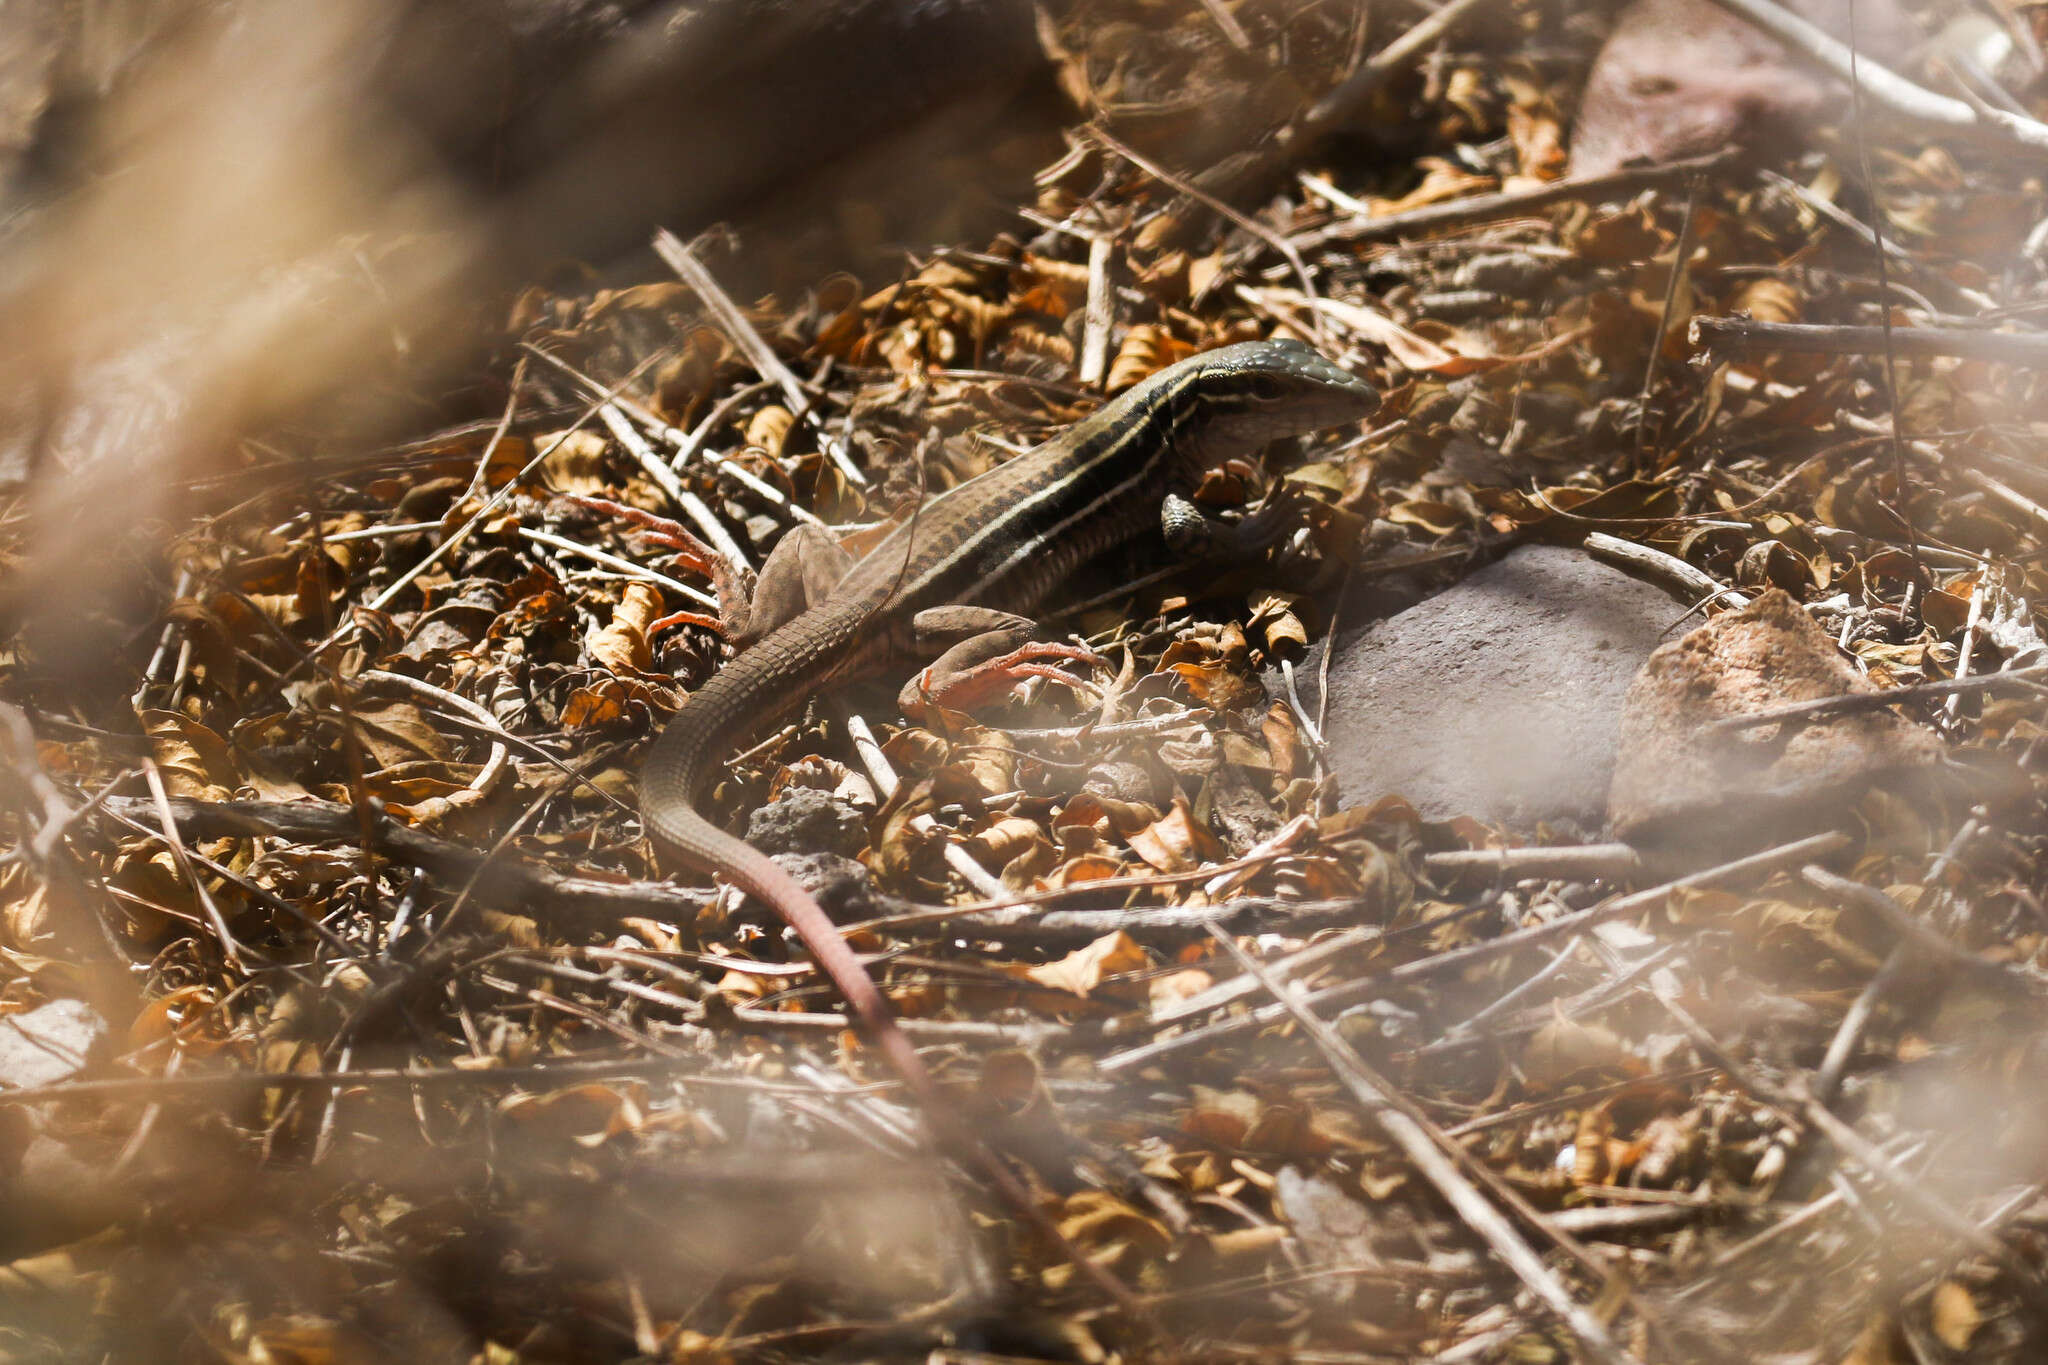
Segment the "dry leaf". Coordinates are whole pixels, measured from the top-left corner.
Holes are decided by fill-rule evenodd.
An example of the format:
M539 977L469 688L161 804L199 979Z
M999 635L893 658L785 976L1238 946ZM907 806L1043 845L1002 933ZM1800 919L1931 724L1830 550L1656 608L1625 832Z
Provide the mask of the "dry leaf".
M1017 974L1045 986L1087 998L1111 976L1141 971L1150 962L1142 947L1121 930L1106 935L1054 962L1034 966L1014 968Z
M1930 1314L1935 1335L1950 1349L1959 1353L1967 1351L1973 1338L1984 1319L1972 1292L1959 1282L1949 1278L1937 1285L1930 1299Z

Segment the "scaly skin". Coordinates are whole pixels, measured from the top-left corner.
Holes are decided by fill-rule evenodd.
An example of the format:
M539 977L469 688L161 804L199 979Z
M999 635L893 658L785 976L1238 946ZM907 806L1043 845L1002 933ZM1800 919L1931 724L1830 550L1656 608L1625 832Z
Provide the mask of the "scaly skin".
M1192 357L1151 377L1048 443L943 494L854 566L826 600L765 635L692 694L659 739L642 773L642 812L649 833L688 863L718 874L773 909L797 935L841 994L872 1041L923 1107L946 1147L975 1156L1007 1198L1035 1222L1043 1221L1016 1178L953 1115L874 981L811 894L762 853L707 821L695 808L726 756L800 709L811 695L837 682L914 658L910 621L922 609L959 603L1027 614L1086 560L1157 527L1161 500L1219 461L1280 439L1362 419L1378 405L1372 388L1297 341L1246 342ZM1105 1276L1097 1276L1122 1302L1128 1295Z

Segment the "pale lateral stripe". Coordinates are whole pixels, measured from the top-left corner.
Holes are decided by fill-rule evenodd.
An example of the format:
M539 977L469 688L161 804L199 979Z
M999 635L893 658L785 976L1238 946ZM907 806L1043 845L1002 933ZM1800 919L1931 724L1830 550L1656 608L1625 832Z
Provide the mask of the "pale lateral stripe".
M1098 456L1041 488L972 535L912 583L899 587L894 595L899 599L914 596L960 561L971 557L981 544L1021 518L1028 523L1037 507L1061 494L1068 484L1087 476L1106 463L1114 463L1126 455L1126 447L1135 442L1143 424L1136 422L1128 433L1106 444ZM1150 472L1153 461L1148 459L1137 474L1062 522L1050 532L1031 537L1027 546L1038 544L1106 501L1127 491L1132 484ZM1162 404L1170 403L1185 386L1195 381L1192 373L1170 392L1157 395L1155 401ZM1180 427L1186 420L1185 414L1158 448L1161 456L1171 447ZM1006 571L1018 557L1014 555L1002 566ZM977 590L990 579L983 579Z
M1021 562L1064 537L1072 526L1091 515L1106 503L1114 500L1151 476L1153 472L1152 462L1148 462L1130 477L1053 526L1020 545L987 575L975 583L963 596L973 601L992 584L1001 579Z

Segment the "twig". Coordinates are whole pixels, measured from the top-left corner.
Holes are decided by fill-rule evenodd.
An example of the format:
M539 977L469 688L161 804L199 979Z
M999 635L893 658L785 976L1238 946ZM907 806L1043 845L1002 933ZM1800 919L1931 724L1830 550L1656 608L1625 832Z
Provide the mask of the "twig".
M102 1078L23 1088L0 1088L0 1106L80 1099L121 1099L137 1095L154 1100L234 1096L262 1090L329 1092L358 1087L402 1087L429 1090L543 1088L605 1078L643 1077L673 1083L769 1094L816 1095L816 1088L741 1077L697 1075L681 1071L672 1057L607 1059L519 1066L431 1068L370 1068L331 1072L265 1071Z
M1949 680L1938 680L1886 688L1872 692L1844 694L1716 720L1705 727L1708 732L1737 731L1786 721L1803 720L1827 713L1842 714L1878 710L1907 701L1962 692L1988 691L2014 687L2030 690L2048 680L2048 663Z
M855 487L867 488L869 481L843 448L843 444L827 431L800 383L734 303L689 246L665 228L656 232L653 243L657 255L697 294L732 341L763 378L772 380L781 389L792 412L803 416L815 430L821 449Z
M1198 0L1202 7L1232 46L1249 55L1254 51L1250 39L1236 18L1220 0Z
M637 432L624 435L609 414L612 409L630 418L649 433L673 447L675 454L664 463L665 475L651 475L664 490L698 453L719 472L729 476L784 514L796 520L824 526L823 520L795 504L780 490L719 453L702 448L704 438L723 417L748 398L774 385L765 380L740 387L721 401L695 430L689 434L665 423L651 411L621 393L609 402L605 419L609 428L643 461L654 458L651 449L645 452ZM601 383L552 354L529 344L524 348L553 364L593 396L603 392ZM720 527L715 533L707 528L707 538L725 550L723 525L711 517L710 524ZM702 507L701 500L691 493L689 497ZM735 562L746 563L746 557L740 554Z
M667 575L591 546L587 546L552 533L522 526L518 534L526 540L603 564L636 579L651 582L716 611L720 605L714 596L687 585Z
M1004 732L1011 740L1033 742L1039 741L1052 742L1104 739L1117 739L1155 735L1206 724L1215 717L1208 708L1196 706L1184 710L1101 724L1086 723L1074 726L1010 730Z
M1885 348L1885 329L1878 326L1766 322L1747 318L1698 316L1691 321L1689 339L1716 359L1775 351L1815 354L1883 355ZM2048 332L1998 332L1968 328L1919 326L1894 328L1891 333L1897 355L1913 357L1951 356L2038 368L2048 366Z
M478 507L455 532L397 578L364 607L371 611L382 611L420 576L464 544L489 515L510 498L522 481L537 469L579 430L596 416L601 406L601 402L588 406L576 420L544 448L535 453L524 466ZM339 640L352 624L344 622L328 632L286 676L290 676ZM612 392L630 382L660 355L656 352L616 385ZM480 461L480 469L488 461Z
M1716 4L1764 31L1795 55L1846 83L1859 80L1864 90L1888 112L1933 131L1965 135L2036 156L2048 155L2048 125L1998 110L1979 110L1962 101L1937 94L1862 56L1821 29L1768 0L1712 0Z
M1852 215L1840 205L1803 184L1770 168L1758 172L1759 179L1788 193L1810 210L1834 223L1874 250L1910 260L1905 248L1884 238L1871 227Z
M1089 272L1082 353L1076 377L1080 384L1091 389L1099 387L1104 379L1108 357L1108 348L1114 317L1114 301L1109 272L1115 242L1107 232L1090 241L1088 268Z
M1698 204L1701 196L1702 182L1696 179L1687 183L1687 195L1672 267L1669 275L1638 398L1635 450L1638 461L1642 460L1649 438L1649 415L1654 384L1681 283L1685 276L1694 245Z
M2048 983L2012 965L1996 962L1965 950L1945 938L1881 890L1810 865L1800 871L1803 880L1838 901L1854 905L1881 919L1899 940L1937 964L1966 973L1981 982L2035 997L2048 990Z
M367 670L357 676L360 682L379 684L397 688L430 705L446 709L466 716L488 731L502 731L495 717L481 706L465 698L406 675L377 670ZM509 764L509 750L506 744L493 736L488 757L477 777L468 784L470 790L480 795L488 794L504 774Z
M684 485L670 463L660 457L616 403L607 403L600 410L600 418L616 439L671 501L699 527L707 541L733 564L749 570L753 567L750 557L701 497Z
M1121 157L1169 187L1196 200L1278 252L1291 268L1306 299L1315 300L1320 295L1297 247L1285 237L1131 148L1098 125L1090 125L1085 134L1104 149ZM1319 314L1311 312L1311 323L1319 343L1323 341L1323 323ZM1472 0L1454 0L1452 7Z
M2044 529L2048 531L2048 509L1985 472L1975 469L1965 469L1960 472L1964 480L1992 495L2029 517Z
M1583 547L1597 558L1652 577L1668 587L1674 586L1689 600L1720 598L1738 609L1749 604L1748 595L1721 584L1706 573L1683 560L1653 548L1600 532L1586 535Z
M1888 1188L1894 1195L1963 1244L1993 1260L2037 1299L2043 1286L2040 1269L1949 1206L1918 1180L1901 1171L1880 1147L1809 1095L1802 1096L1782 1088L1736 1060L1676 999L1659 990L1655 997L1692 1037L1696 1046L1722 1067L1736 1084L1789 1118L1796 1117L1820 1132L1844 1156Z
M1989 561L1988 557L1980 559L1976 583L1972 587L1963 634L1957 652L1955 680L1967 678L1971 674L1975 644L1982 619L1987 587L2002 580L1993 576ZM1963 694L1956 693L1950 695L1943 709L1947 717L1952 720L1958 717Z
M1384 1133L1535 1296L1575 1335L1593 1358L1614 1365L1626 1365L1636 1358L1613 1341L1602 1324L1576 1299L1500 1211L1465 1177L1424 1126L1396 1101L1392 1090L1338 1033L1291 994L1226 933L1217 929L1213 936L1247 973L1258 980L1312 1040L1342 1084L1371 1115Z
M181 620L173 619L165 622L156 647L142 673L142 679L130 701L137 710L143 709L145 696L155 682L175 642L182 649L189 649L189 641L184 639L184 628ZM171 595L173 602L183 599L191 590L194 576L189 568L180 568Z
M910 825L922 836L939 840L947 865L980 895L987 899L1001 901L1006 895L1006 889L999 878L989 873L963 845L950 838L928 812L911 818ZM899 778L884 754L871 729L860 715L847 710L844 723L855 744L856 751L884 802L893 795L899 784Z
M40 879L54 912L52 923L55 941L75 955L88 993L111 1017L138 1004L123 946L92 893L105 886L87 874L65 843L66 831L77 817L103 806L115 784L126 779L126 772L103 788L81 808L73 804L37 760L36 736L26 713L14 706L0 701L0 755L12 769L11 780L0 784L0 809L20 808L22 820L31 828L17 850Z
M1357 110L1390 75L1405 68L1427 48L1441 40L1453 27L1490 0L1449 0L1388 44L1312 106L1304 121L1303 135L1311 136L1336 126Z
M1808 1203L1760 1232L1716 1255L1702 1269L1698 1277L1673 1295L1674 1302L1695 1297L1715 1286L1726 1269L1748 1258L1785 1235L1811 1222L1845 1202L1841 1190L1837 1189ZM1927 1147L1925 1142L1909 1144L1896 1158L1901 1161L1913 1160Z
M1903 418L1897 376L1897 349L1889 299L1891 291L1890 266L1883 227L1885 211L1880 190L1871 169L1863 113L1864 86L1859 47L1856 41L1856 0L1850 0L1848 8L1849 32L1849 85L1851 96L1851 123L1861 179L1872 207L1871 228L1874 259L1879 286L1885 406L1890 419L1888 439L1895 476L1894 496L1888 508L1903 530L1915 569L1915 583L1925 586L1930 579L1921 553L1920 534L1910 515L1912 487L1900 429Z
M1853 1054L1884 995L1898 983L1913 956L1904 942L1895 946L1844 1014L1824 1054L1813 1081L1814 1094L1823 1102L1831 1104L1839 1093L1841 1082Z
M1528 879L1613 880L1628 876L1640 868L1640 858L1634 847L1623 842L1574 846L1526 847L1449 851L1425 855L1424 864L1431 876L1451 878L1469 874L1489 874L1505 881Z
M1839 833L1824 833L1696 872L1652 888L1488 940L1438 954L1310 994L1301 1003L1317 1009L1348 1004L1448 972L1461 971L1486 960L1654 908L1675 891L1774 870L1828 855L1848 844L1848 837ZM1287 1009L1274 1004L1187 1034L1149 1043L1100 1060L1098 1071L1113 1073L1151 1064L1190 1047L1210 1045L1229 1035L1265 1027L1287 1016Z
M486 441L474 467L469 484L453 505L457 506L482 493L492 458L508 433L517 412L520 394L526 377L527 357L523 353L516 362L508 388L505 408Z
M1290 240L1300 250L1313 250L1332 243L1384 240L1452 226L1462 226L1523 213L1568 201L1627 195L1711 175L1737 162L1736 152L1722 152L1649 166L1629 168L1595 176L1563 180L1523 190L1482 194L1371 218L1355 218L1293 235Z
M579 877L523 861L500 859L491 864L483 887L511 903L556 911L593 912L617 916L644 915L687 921L701 909L706 894L662 882L619 882ZM302 843L353 843L358 836L355 812L348 806L322 801L207 801L172 796L167 805L177 828L188 838L279 837ZM375 844L379 852L454 882L468 877L486 862L482 851L427 834L372 811ZM109 811L142 820L156 811L146 798L108 797L104 804Z
M160 818L163 839L170 851L181 876L199 901L207 924L218 938L225 963L236 972L245 972L244 952L234 937L211 893L193 865L176 825L158 767L152 759L144 757L143 770L153 809ZM105 805L110 809L114 803L110 799Z
M1379 926L1356 926L1266 964L1266 972L1274 979L1285 982L1352 949L1382 942L1386 934ZM1248 976L1241 976L1217 984L1192 996L1154 1010L1150 1022L1155 1026L1161 1026L1206 1013L1254 993L1262 987L1259 979Z

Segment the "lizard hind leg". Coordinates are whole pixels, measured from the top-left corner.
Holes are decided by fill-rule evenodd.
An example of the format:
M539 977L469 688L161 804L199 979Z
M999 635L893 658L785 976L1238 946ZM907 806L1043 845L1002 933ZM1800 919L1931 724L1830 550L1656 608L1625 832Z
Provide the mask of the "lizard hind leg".
M827 529L802 522L786 532L769 553L755 585L747 619L729 635L735 645L749 644L828 598L855 560Z

